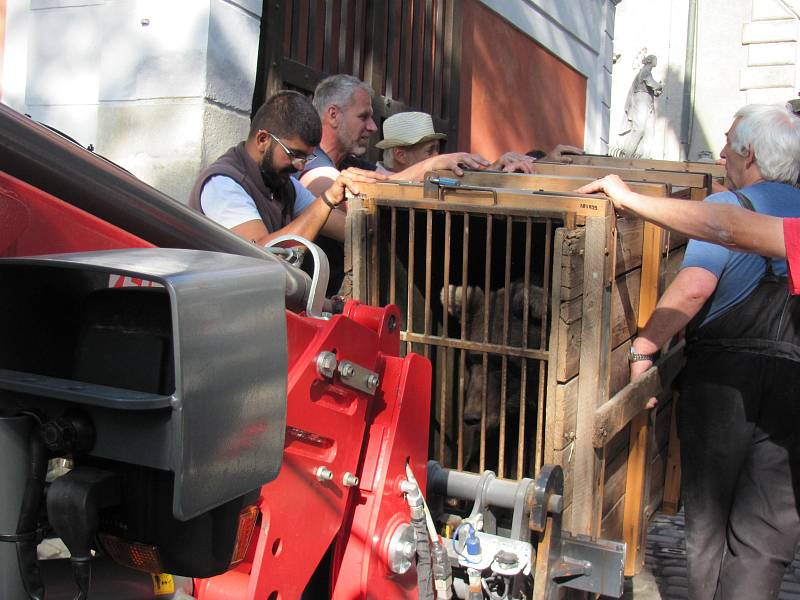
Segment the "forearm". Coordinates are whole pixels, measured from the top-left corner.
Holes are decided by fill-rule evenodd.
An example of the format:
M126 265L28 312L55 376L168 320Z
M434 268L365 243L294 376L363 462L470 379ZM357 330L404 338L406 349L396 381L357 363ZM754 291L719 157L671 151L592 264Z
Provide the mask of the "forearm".
M393 173L388 176L388 180L407 181L422 181L426 173L432 169L428 160L423 160L399 172Z
M682 270L661 297L653 313L639 333L634 343L635 352L643 354L651 354L658 351L676 334L683 329L700 310L716 288L717 278L710 272L699 267L689 267Z
M308 206L305 210L287 225L273 232L269 232L265 230L262 234L254 238L255 243L259 245L263 245L280 236L287 235L296 235L304 238L313 241L322 229L327 221L332 210L321 198L317 198L313 203Z
M754 213L743 208L727 205L702 203L668 198L653 198L629 191L619 195L620 206L624 211L629 212L658 225L699 240L719 244L738 251L755 253L778 257L785 257L782 222L780 218Z
M336 210L332 211L329 217L320 231L321 234L338 241L344 242L345 236L346 213L340 209Z

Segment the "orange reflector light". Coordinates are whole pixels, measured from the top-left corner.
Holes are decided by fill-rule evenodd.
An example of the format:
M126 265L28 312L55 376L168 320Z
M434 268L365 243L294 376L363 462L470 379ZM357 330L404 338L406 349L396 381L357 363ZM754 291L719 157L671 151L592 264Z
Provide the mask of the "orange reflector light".
M244 560L248 548L253 534L259 513L259 508L255 505L246 506L240 513L238 527L234 549L230 564L231 568Z
M158 548L154 546L125 540L108 534L100 534L99 538L104 549L111 558L118 564L149 573L162 573L163 569Z

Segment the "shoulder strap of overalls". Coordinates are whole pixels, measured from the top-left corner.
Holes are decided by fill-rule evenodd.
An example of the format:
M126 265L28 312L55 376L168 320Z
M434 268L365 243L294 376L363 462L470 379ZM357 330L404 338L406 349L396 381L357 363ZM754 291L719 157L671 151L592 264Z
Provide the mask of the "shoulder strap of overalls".
M739 190L733 191L742 207L753 212L757 212L754 207L752 203L746 195ZM774 275L773 266L773 259L769 257L762 256L765 262L766 266L766 274L771 276Z

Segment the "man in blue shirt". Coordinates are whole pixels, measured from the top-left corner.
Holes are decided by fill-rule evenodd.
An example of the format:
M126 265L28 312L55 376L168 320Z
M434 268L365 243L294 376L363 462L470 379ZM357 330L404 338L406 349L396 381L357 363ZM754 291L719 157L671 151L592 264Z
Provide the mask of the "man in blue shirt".
M691 241L680 272L662 296L654 313L631 346L631 376L634 380L650 367L657 352L671 337L688 325L687 365L681 377L681 403L678 420L681 443L683 492L689 565L689 596L695 600L777 598L783 573L793 557L800 534L800 406L795 393L800 387L800 342L792 322L787 339L763 335L764 331L786 332L786 321L800 319L793 311L773 312L775 296L763 296L768 268L777 276L786 275L786 263L705 242ZM793 186L800 172L800 119L781 106L749 105L737 112L721 155L726 161L727 176L741 195L729 191L707 197L706 203L751 206L756 212L779 217L800 218L800 191ZM776 287L788 296L785 283L779 282Z

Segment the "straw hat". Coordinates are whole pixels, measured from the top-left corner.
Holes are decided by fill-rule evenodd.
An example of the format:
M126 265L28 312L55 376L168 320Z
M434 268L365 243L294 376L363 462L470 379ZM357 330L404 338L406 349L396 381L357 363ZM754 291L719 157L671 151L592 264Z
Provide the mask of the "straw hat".
M384 139L375 145L380 149L387 149L398 146L409 146L434 139L447 139L445 134L435 132L431 116L422 112L400 112L386 119L383 124Z

